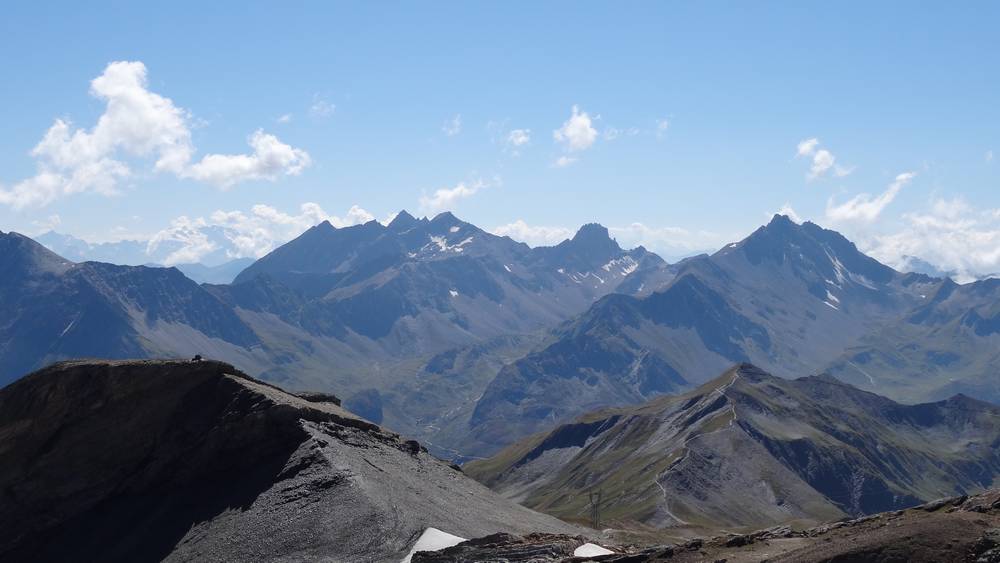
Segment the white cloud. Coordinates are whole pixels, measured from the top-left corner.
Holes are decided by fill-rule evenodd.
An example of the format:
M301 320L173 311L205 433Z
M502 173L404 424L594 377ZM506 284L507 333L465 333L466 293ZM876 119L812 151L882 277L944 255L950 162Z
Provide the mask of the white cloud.
M443 188L435 190L431 195L424 194L420 197L419 204L422 211L430 213L434 213L447 210L453 210L461 200L466 199L474 195L483 189L490 186L481 179L470 182L461 182L452 188Z
M40 234L55 230L62 222L61 216L57 214L52 214L46 218L32 221L32 225L36 228L38 233Z
M988 162L992 162L994 158L994 155L993 150L988 150L985 155L985 161Z
M496 227L492 232L499 236L508 236L515 240L526 243L531 246L552 246L573 236L574 230L562 227L540 226L530 226L523 219L519 219L514 222Z
M174 219L168 228L158 232L147 242L147 254L153 256L162 245L179 246L162 260L165 265L172 265L197 262L213 252L223 250L228 258L258 258L299 235L307 229L324 221L328 221L337 228L364 223L374 219L372 214L357 206L352 206L344 217L329 215L317 203L302 203L298 214L289 214L267 205L254 205L249 212L219 210L206 217L191 218L184 216Z
M332 116L336 109L336 105L319 96L317 93L313 97L313 101L309 108L309 115L315 118L326 118Z
M794 222L800 224L804 221L802 219L799 215L790 204L787 202L781 206L775 214L786 216ZM767 218L770 219L770 216Z
M655 123L656 123L655 131L657 139L660 139L664 137L669 128L670 123L668 119L664 118L662 119L657 119Z
M578 160L576 157L566 156L560 156L553 162L553 166L557 168L562 168L567 167L573 164Z
M819 144L819 140L816 138L811 138L799 142L797 146L797 156L801 157L806 156L812 155L815 151Z
M716 233L705 231L691 231L678 227L652 227L636 221L626 226L610 227L609 232L624 248L631 248L641 245L652 251L670 258L718 248L728 239ZM552 246L572 237L576 230L558 226L535 226L527 224L524 220L519 219L511 223L494 228L492 232L499 236L508 236L515 240L527 243L531 246Z
M211 253L219 248L218 242L212 241L204 230L208 225L207 221L202 218L191 219L186 216L181 216L171 221L169 228L159 232L147 243L147 254L153 255L161 245L167 242L179 243L180 247L168 254L162 263L168 265L173 265L199 262L203 257Z
M625 129L621 129L613 127L605 127L603 134L603 138L608 141L613 141L626 136L630 137L638 135L641 131L636 127L630 127Z
M856 221L866 223L872 223L896 197L901 189L911 181L917 174L913 172L905 172L896 176L885 192L876 197L866 194L860 194L840 205L834 205L832 197L828 200L826 212L827 219L833 222L843 222Z
M462 129L462 120L460 114L456 114L454 117L446 121L442 126L442 132L448 136L454 136L459 134Z
M553 132L554 139L563 145L564 149L569 152L576 152L585 150L591 147L597 139L598 132L592 125L592 119L588 113L580 111L575 104L572 108L572 115L561 127Z
M183 176L213 184L223 189L228 188L237 183L250 180L274 180L281 175L297 175L312 162L309 156L304 150L294 148L281 142L274 136L258 130L248 140L249 145L254 149L252 154L227 155L215 154L206 155L201 161L189 167Z
M797 157L805 157L811 159L811 164L807 179L812 180L823 176L829 173L837 177L843 177L848 175L853 172L854 167L845 167L836 165L836 157L829 151L825 149L819 149L820 141L816 138L811 138L801 141L797 145Z
M909 257L916 257L931 263L944 271L955 272L956 281L965 282L980 276L1000 273L1000 210L989 210L978 212L962 198L948 199L938 199L931 202L929 211L904 215L905 227L898 232L876 236L860 241L859 246L873 257L896 268L905 268Z
M280 124L286 124L291 122L293 118L293 114L287 113L278 117L275 121Z
M507 146L515 150L526 145L530 142L530 136L531 132L530 129L514 129L509 132L506 139Z
M708 231L692 231L679 227L666 226L656 227L646 225L640 222L635 222L626 226L620 227L610 227L609 231L623 247L629 248L641 245L648 249L668 257L674 257L695 252L708 251L718 248L725 242L725 238L716 233Z
M154 159L153 171L171 173L180 177L193 176L190 163L194 150L191 140L190 113L174 105L173 101L148 90L147 69L142 62L111 62L100 76L91 81L90 94L105 103L105 110L91 130L77 129L67 120L57 119L30 153L36 160L37 174L8 188L0 187L0 203L19 208L45 205L60 197L87 192L109 195L118 193L119 182L130 177L133 172L126 158ZM272 148L287 147L300 156L290 164L294 171L309 163L303 151L283 145L272 136L266 136ZM277 153L262 146L263 151L273 157ZM244 175L243 179L253 179L254 175ZM259 153L248 158L263 156Z
M821 176L833 167L835 163L835 158L833 154L823 148L815 152L809 174L811 178L816 178Z

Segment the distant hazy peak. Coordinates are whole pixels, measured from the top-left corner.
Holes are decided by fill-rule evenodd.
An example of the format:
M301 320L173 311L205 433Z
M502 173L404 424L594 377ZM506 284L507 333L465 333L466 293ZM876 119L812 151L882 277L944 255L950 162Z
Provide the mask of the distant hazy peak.
M444 211L435 216L432 220L432 223L456 223L461 222L452 212L448 211Z
M338 229L331 224L329 220L325 220L317 224L309 229L307 230L316 231L333 231Z
M599 223L588 223L581 226L571 241L582 243L593 243L598 242L603 243L607 241L615 242L611 238L608 229ZM614 243L616 247L618 243Z
M393 219L387 226L391 230L397 232L411 228L420 222L418 220L404 209L399 211Z

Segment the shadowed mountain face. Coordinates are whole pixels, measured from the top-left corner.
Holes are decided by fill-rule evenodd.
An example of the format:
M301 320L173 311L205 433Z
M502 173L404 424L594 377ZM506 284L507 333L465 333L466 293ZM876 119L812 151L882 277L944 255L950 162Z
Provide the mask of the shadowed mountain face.
M490 384L471 416L469 438L461 447L469 452L488 453L516 439L600 406L636 404L656 395L706 381L734 362L750 361L785 377L819 371L868 334L887 325L923 302L923 295L941 286L942 281L914 274L903 275L862 254L843 236L809 223L799 225L782 216L777 216L742 242L731 244L713 255L692 258L679 265L676 278L663 289L640 298L613 294L599 301L586 312L552 332L546 344L504 368Z
M948 280L933 292L928 292L924 304L881 329L867 335L831 364L827 371L841 379L870 390L912 400L962 393L993 402L1000 402L1000 380L996 377L1000 369L1000 280L988 279L960 286Z
M533 249L504 237L494 236L445 212L431 220L414 218L403 211L386 227L374 221L338 230L324 222L256 262L237 277L236 286L267 276L304 296L308 303L297 322L308 332L345 340L356 336L375 341L386 339L434 352L504 334L534 331L548 327L586 309L595 299L616 289L627 278L648 278L650 290L673 276L663 261L641 249L626 253L608 235L607 230L596 225L585 226L575 238L552 248ZM241 300L238 304L252 310L259 304Z
M770 375L748 364L743 364L687 394L659 398L640 406L598 411L515 444L490 459L467 464L466 472L505 495L530 507L567 519L587 521L590 492L602 490L604 519L616 526L686 527L711 529L764 527L777 524L815 522L902 508L944 496L979 491L990 486L1000 473L1000 408L962 396L934 403L907 406L855 388L827 376L788 380Z
M173 269L113 266L96 263L71 264L20 235L8 235L19 242L5 258L12 264L0 274L0 282L13 288L0 297L0 311L10 322L0 325L0 382L7 382L50 361L81 356L106 358L201 355L233 362L253 374L290 388L337 389L349 404L409 434L428 439L447 423L443 441L463 432L472 405L501 365L523 355L548 329L587 309L595 300L616 290L641 295L663 285L673 277L673 268L645 249L622 250L603 227L588 224L576 237L552 248L535 249L485 232L446 213L431 219L417 219L402 211L387 227L376 222L340 229L323 222L245 269L231 285L195 285ZM28 266L13 268L19 259ZM461 360L442 363L447 356Z
M603 406L635 404L703 383L734 362L749 361L783 378L829 370L852 383L896 399L929 401L961 391L989 398L1000 396L991 375L997 367L994 282L985 281L963 287L919 274L900 274L868 257L838 233L778 216L743 241L670 267L645 249L622 250L601 225L585 225L573 238L553 247L534 248L490 234L447 213L419 220L403 212L387 227L375 222L341 229L322 223L250 266L230 285L196 285L171 269L69 263L19 235L3 235L5 268L0 273L0 382L9 381L52 360L76 357L203 356L230 361L254 375L293 389L337 390L356 409L428 444L438 454L460 459L488 455L522 437Z
M466 422L476 399L503 364L522 356L551 328L585 310L601 297L616 291L644 295L670 281L674 269L646 249L623 250L600 225L587 225L572 239L550 248L532 248L505 237L494 236L445 212L428 221L402 212L387 227L376 222L340 229L322 223L247 268L232 285L211 290L233 305L268 345L279 340L279 361L269 362L261 376L294 388L319 388L336 383L350 405L370 410L373 388L379 391L380 412L386 424L428 442L443 456L466 431Z
M251 560L398 561L427 526L470 537L498 532L543 531L578 534L581 530L508 502L426 453L424 449L341 409L332 397L319 395L295 396L252 379L227 364L216 362L142 362L61 363L26 377L0 391L0 552L0 561L122 561Z
M14 233L0 234L0 310L4 314L0 326L0 384L7 383L22 374L53 360L75 357L119 358L160 354L183 354L221 350L209 342L213 340L228 342L232 348L247 349L259 343L256 336L231 308L174 269L121 266L91 262L74 264L55 255L30 239Z

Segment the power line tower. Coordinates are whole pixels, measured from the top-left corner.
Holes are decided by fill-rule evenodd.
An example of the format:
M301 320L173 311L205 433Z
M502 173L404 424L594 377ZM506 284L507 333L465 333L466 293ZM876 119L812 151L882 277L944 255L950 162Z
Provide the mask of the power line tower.
M591 517L591 527L596 530L600 528L601 514L600 514L603 491L601 488L596 491L591 491L589 494Z

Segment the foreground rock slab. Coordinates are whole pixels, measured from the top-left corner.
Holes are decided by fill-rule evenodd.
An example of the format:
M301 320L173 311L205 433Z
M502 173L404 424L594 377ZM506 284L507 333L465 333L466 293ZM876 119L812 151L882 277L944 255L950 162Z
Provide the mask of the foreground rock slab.
M472 540L439 551L416 553L413 563L456 563L468 561L596 562L611 563L695 562L710 561L732 563L765 562L788 563L841 562L1000 562L1000 491L991 491L972 497L954 497L932 502L913 508L831 523L803 530L782 526L747 534L730 534L701 539L691 539L677 544L647 547L629 546L616 548L617 553L578 558L572 554L583 538L564 535L534 534L522 537L500 534Z

